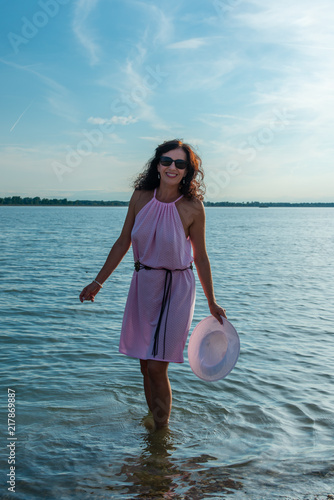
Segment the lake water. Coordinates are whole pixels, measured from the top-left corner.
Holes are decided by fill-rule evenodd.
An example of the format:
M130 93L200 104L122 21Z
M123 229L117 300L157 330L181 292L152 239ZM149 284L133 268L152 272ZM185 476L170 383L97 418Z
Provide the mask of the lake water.
M120 207L0 207L1 319L1 422L2 436L1 499L69 499L271 499L327 499L334 491L334 369L334 210L324 208L207 208L207 248L211 263L217 301L224 307L241 340L241 352L237 365L226 379L212 383L199 380L190 369L185 349L185 364L170 364L169 372L173 393L173 405L169 433L149 433L141 422L146 412L139 361L117 353L123 312L133 270L132 248L95 299L95 303L79 303L80 290L96 276L121 229L127 209ZM16 400L15 461L16 494L7 491L8 472L7 388L15 390ZM210 313L195 270L197 286L196 308L191 329Z

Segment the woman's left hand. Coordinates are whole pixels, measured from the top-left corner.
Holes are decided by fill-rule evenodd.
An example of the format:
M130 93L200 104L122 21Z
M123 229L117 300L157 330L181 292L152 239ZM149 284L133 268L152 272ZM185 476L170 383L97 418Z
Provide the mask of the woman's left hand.
M209 304L210 313L218 320L220 324L223 324L223 320L222 320L221 316L225 317L227 320L226 311L226 310L221 307L215 302L211 304Z

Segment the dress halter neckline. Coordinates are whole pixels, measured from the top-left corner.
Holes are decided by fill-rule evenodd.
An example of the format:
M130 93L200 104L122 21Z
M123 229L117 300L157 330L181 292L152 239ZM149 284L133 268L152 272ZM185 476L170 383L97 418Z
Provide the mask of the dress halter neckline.
M184 196L182 195L178 198L172 202L162 202L159 200L157 200L156 195L156 187L154 191L154 196L153 196L157 202L167 205L170 204L174 204L178 201Z

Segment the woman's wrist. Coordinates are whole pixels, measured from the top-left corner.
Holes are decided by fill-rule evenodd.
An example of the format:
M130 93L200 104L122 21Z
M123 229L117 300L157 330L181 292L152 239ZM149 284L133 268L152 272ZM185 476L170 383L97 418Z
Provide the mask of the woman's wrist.
M100 286L101 290L103 287L103 286L100 282L95 279L94 278L93 283L95 283Z
M209 308L212 304L213 305L217 303L215 298L212 298L209 300L208 301Z

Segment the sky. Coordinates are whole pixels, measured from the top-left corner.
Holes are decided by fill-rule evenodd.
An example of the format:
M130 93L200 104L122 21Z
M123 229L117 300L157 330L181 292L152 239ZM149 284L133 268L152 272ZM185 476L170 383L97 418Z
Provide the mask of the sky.
M279 0L172 0L155 2L146 0L15 0L3 3L0 24L0 103L0 196L11 196L101 200L129 200L133 190L132 184L160 143L177 137L191 144L202 159L206 186L205 201L334 202L333 134L334 118L334 12L332 0Z

